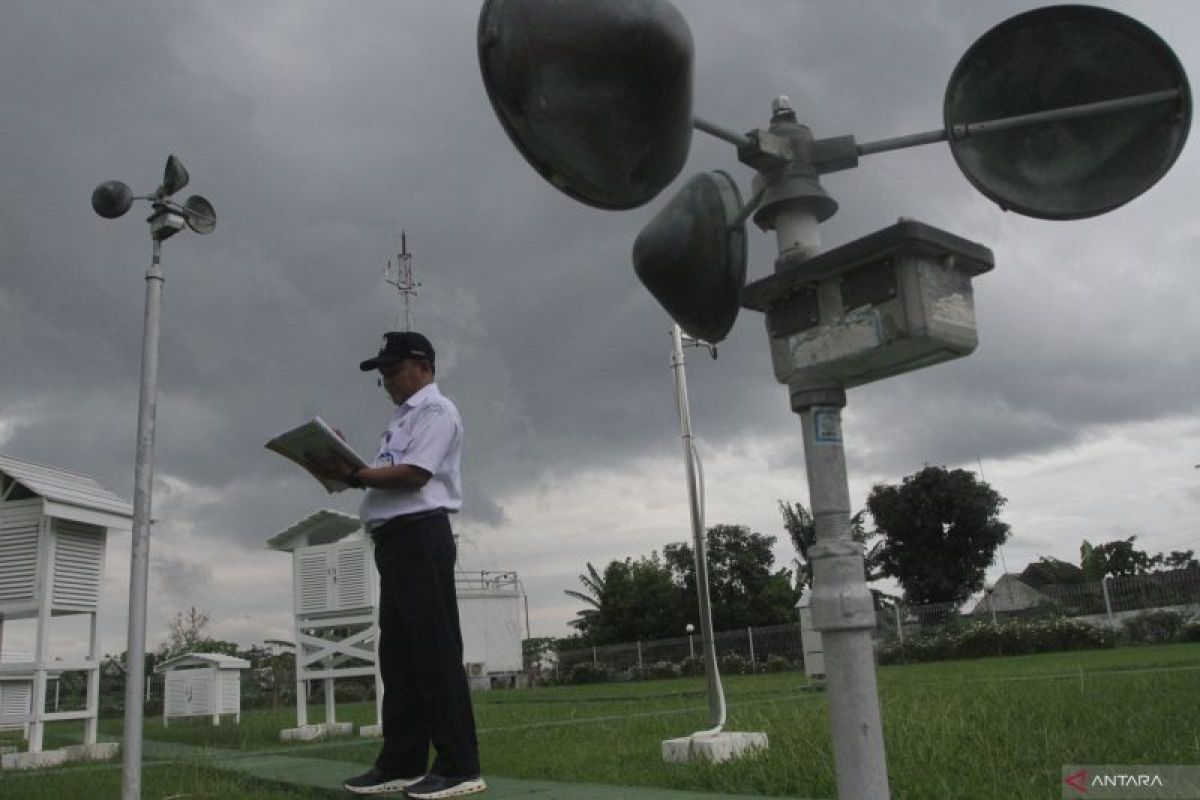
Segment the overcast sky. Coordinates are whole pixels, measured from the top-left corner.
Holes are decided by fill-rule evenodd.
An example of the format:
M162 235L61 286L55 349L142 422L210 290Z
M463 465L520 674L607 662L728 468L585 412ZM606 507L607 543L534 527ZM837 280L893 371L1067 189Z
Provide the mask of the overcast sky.
M692 173L725 168L748 196L751 175L726 144L697 133L684 173L653 202L632 212L602 212L576 203L544 182L513 148L486 100L475 48L478 2L0 2L0 453L82 472L131 500L148 232L145 203L117 222L96 217L87 198L101 180L123 179L140 195L156 188L167 153L178 155L219 216L211 237L185 232L166 243L148 647L164 639L169 618L193 605L211 613L214 635L246 644L291 636L291 558L265 549L265 540L322 507L356 511L357 493L328 496L312 479L261 446L270 436L320 413L367 454L391 411L386 395L357 366L396 323L402 304L382 274L405 229L419 287L414 320L437 347L439 386L461 407L467 428L461 568L518 570L529 592L533 635L563 635L579 604L563 595L586 565L646 553L691 536L669 360L669 319L635 279L628 255L637 232ZM997 268L975 281L980 346L971 357L850 391L844 423L853 504L858 508L875 482L896 482L928 463L977 470L1009 501L1002 514L1013 534L1002 555L1011 572L1042 555L1078 561L1079 544L1135 535L1151 552L1197 547L1200 495L1197 345L1200 157L1192 142L1169 174L1148 193L1110 214L1079 222L1045 222L1002 212L965 181L944 144L879 155L823 181L842 208L821 230L830 248L910 216L993 248ZM1035 2L840 2L675 0L695 39L695 114L737 131L766 126L773 97L785 93L818 136L853 134L863 141L938 128L946 80L962 52L987 29ZM737 523L779 538L778 567L793 559L775 502L807 500L800 426L772 373L762 317L743 311L716 361L693 349L687 356L694 428L706 471L708 524ZM1194 2L1112 3L1164 36L1193 77L1200 55ZM124 650L130 536L111 541L101 614L102 650ZM750 278L771 273L775 237L750 228ZM10 623L5 647L21 647L23 633Z

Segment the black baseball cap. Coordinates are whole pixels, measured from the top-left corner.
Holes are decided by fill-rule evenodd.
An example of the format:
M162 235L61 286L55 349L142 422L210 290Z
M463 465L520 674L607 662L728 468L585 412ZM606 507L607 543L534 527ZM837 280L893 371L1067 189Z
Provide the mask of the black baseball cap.
M394 364L406 359L419 359L427 361L433 366L435 359L434 349L428 339L420 333L409 331L384 333L383 344L376 356L360 363L360 371L371 371L385 365Z

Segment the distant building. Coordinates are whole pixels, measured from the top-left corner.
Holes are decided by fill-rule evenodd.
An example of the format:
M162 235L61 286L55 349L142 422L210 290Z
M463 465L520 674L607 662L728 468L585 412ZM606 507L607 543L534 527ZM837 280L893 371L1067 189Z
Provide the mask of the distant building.
M1082 570L1072 564L1055 560L1031 563L1020 574L1006 573L997 580L990 593L985 594L970 611L971 615L988 615L993 611L1010 616L1037 614L1048 611L1074 617L1100 614L1130 612L1200 603L1200 569L1192 567L1148 573L1143 575L1111 577L1102 582L1085 580Z
M1062 587L1067 586L1072 587L1084 583L1084 576L1080 567L1054 558L1030 563L1021 573L1005 573L994 584L991 592L984 595L969 613L973 615L985 615L995 611L999 613L1012 613L1050 606L1058 606L1064 601Z
M998 613L1010 613L1016 611L1022 611L1041 606L1053 604L1052 599L1024 581L1021 575L1013 573L1005 573L996 581L991 592L984 595L969 612L972 615L988 615L994 610Z

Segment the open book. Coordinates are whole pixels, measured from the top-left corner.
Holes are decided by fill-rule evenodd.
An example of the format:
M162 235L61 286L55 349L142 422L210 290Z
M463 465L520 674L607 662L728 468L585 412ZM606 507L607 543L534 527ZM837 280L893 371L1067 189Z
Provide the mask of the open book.
M366 463L345 441L339 434L318 416L307 423L278 435L267 442L265 447L285 457L305 469L330 493L339 492L349 487L346 483L322 477L317 470L317 464L328 461L342 462L353 468L367 467Z

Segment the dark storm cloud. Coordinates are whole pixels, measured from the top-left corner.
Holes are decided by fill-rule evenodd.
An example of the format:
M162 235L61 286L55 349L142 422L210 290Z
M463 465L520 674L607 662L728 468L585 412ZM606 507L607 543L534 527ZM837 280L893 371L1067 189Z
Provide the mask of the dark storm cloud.
M417 321L439 347L439 381L465 412L472 498L464 514L488 527L511 523L505 496L583 469L613 469L678 448L666 317L635 281L629 258L633 237L678 187L641 209L618 215L576 205L544 182L512 147L486 102L475 55L476 3L156 4L18 4L6 10L0 52L6 110L0 128L6 156L0 164L0 413L11 454L80 468L130 497L143 277L150 252L142 205L116 223L95 218L86 197L98 181L121 177L141 193L154 189L165 155L174 151L193 172L192 190L212 198L220 221L209 238L186 233L167 242L157 466L161 474L222 499L190 504L164 494L156 508L221 538L253 546L320 506L355 509L350 493L329 498L261 444L271 435L320 412L367 455L388 412L386 397L356 367L395 320L399 304L380 274L406 228L418 281ZM827 247L840 244L909 215L994 246L999 266L977 282L982 345L972 358L851 392L852 459L873 474L899 474L919 465L1044 452L1108 424L1192 413L1197 389L1192 348L1200 316L1185 277L1196 242L1185 187L1198 166L1189 149L1169 179L1126 210L1075 227L1004 218L961 177L943 146L865 159L859 169L826 179L843 208L821 231ZM739 131L766 124L772 97L786 93L819 135L855 134L862 141L939 127L943 86L960 53L983 31L1030 4L718 2L679 2L696 41L696 113ZM745 312L713 362L697 350L687 356L697 434L717 448L748 437L794 437L799 459L799 428L771 371L761 316ZM698 134L682 180L698 170L727 169L748 195L750 175L727 145ZM1178 38L1186 3L1134 6L1195 64L1195 47ZM750 272L756 279L772 271L773 235L752 230Z
M205 603L209 602L208 595L212 588L213 580L212 570L210 566L162 556L153 556L151 570L157 590L169 597L171 602L177 605L203 607Z

